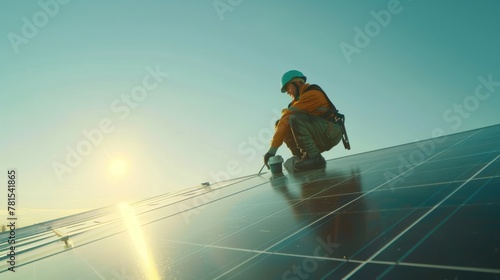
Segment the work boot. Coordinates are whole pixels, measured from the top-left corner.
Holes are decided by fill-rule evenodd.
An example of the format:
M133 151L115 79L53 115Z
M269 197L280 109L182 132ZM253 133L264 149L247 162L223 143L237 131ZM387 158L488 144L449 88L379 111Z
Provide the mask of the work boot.
M316 156L312 157L310 157L307 155L302 159L299 161L295 163L294 168L296 172L304 171L308 170L319 169L326 167L326 161L319 152Z
M300 157L296 156L294 156L286 160L283 164L284 167L286 171L290 174L292 174L296 172L295 168L295 164L300 161Z

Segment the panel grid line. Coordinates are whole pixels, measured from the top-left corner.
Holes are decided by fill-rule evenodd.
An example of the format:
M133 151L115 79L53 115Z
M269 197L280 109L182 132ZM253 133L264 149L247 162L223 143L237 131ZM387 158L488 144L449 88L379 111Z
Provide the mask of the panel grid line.
M470 178L442 200L409 226L380 249L376 252L369 258L363 263L357 267L344 277L341 279L346 279L353 275L363 267L367 263L372 260L383 251L391 245L398 239L412 228L436 209L450 197L458 191L476 176L489 166L492 163L500 157L498 154L497 157L491 161L473 175Z
M470 206L469 204L465 204L469 201L479 192L485 187L490 180L489 180L471 194L463 203L462 203L457 207L455 207L454 211L448 215L448 216L439 222L439 224L430 231L401 257L399 259L397 262L399 263L412 253L426 240L433 234L445 223L464 206ZM383 276L390 272L394 266L390 266L382 275Z
M371 260L371 261L352 259L337 258L333 257L298 254L289 253L275 252L260 250L248 249L215 245L209 245L197 243L174 240L165 240L163 241L174 243L183 244L208 248L232 251L236 251L256 254L261 255L293 257L303 259L314 259L320 261L335 261L345 263L356 263L363 264L367 263L371 264L390 265L396 265L412 267L417 267L441 269L464 271L480 272L485 273L500 273L500 269L484 268L479 267L461 266L444 265L420 263L405 262L385 261Z
M418 164L412 167L387 181L383 183L371 190L348 202L318 219L314 221L302 228L290 234L286 237L275 243L262 251L267 251L278 244L300 232L313 225L318 223L327 217L344 208L385 185L394 180L402 176L408 172L425 163L458 145L475 135L483 130L479 130L456 143L449 147L430 157ZM220 275L214 279L219 279L229 273L240 267L251 260L259 255L258 253L257 255L252 257L229 270Z
M276 212L250 224L234 232L207 245L212 245L222 241L239 233L250 227L263 221L284 211L302 202L300 201L295 203ZM177 260L173 263L179 262L188 257L197 253L199 251L195 251ZM308 199L312 198L321 193L322 193L330 188L328 188L309 197ZM350 177L333 186L331 188L346 181L350 180L351 178ZM371 169L375 168L381 164L377 165L372 167L364 171L365 172L366 172ZM264 184L262 184L257 185L260 186ZM274 246L273 244L271 247ZM242 264L245 263L244 261Z

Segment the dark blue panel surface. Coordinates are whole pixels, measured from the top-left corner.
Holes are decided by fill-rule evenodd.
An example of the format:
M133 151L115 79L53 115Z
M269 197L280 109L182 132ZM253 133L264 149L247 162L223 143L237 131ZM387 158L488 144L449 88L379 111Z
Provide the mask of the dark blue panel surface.
M500 131L500 125L327 161L326 169L278 176L266 173L145 199L128 205L112 206L17 230L19 261L16 274L6 272L6 242L0 243L0 278L19 279L500 279ZM68 237L73 246L67 249L51 229L56 229Z

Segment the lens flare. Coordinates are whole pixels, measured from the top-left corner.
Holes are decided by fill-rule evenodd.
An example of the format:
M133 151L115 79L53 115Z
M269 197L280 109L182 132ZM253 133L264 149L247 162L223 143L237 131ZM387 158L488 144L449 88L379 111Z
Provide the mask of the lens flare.
M133 209L126 203L120 203L118 206L120 210L123 220L129 233L129 235L133 243L142 262L146 279L151 280L160 280L155 264L152 259L141 227Z

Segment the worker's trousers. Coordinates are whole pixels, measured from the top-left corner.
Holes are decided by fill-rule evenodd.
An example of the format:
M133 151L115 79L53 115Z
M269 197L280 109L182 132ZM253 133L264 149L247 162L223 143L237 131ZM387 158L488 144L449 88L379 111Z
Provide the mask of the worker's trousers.
M284 141L291 150L292 154L301 157L305 152L309 157L313 157L318 154L329 150L340 142L342 138L342 131L340 125L326 120L318 116L302 113L292 114L289 119L290 131L287 135Z

